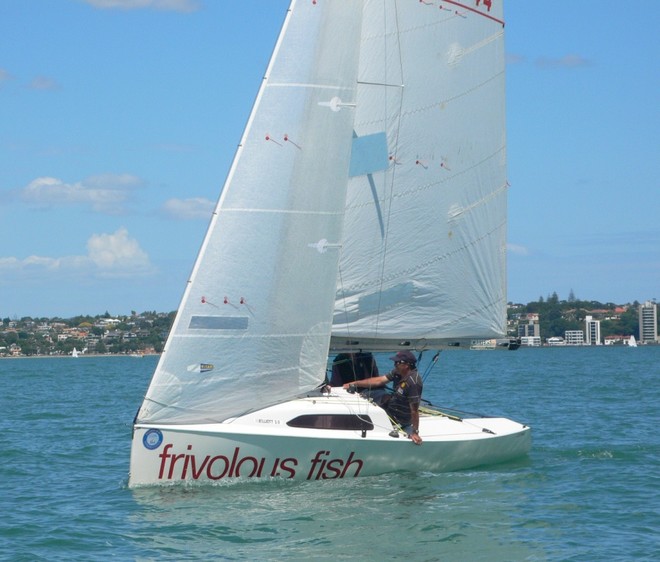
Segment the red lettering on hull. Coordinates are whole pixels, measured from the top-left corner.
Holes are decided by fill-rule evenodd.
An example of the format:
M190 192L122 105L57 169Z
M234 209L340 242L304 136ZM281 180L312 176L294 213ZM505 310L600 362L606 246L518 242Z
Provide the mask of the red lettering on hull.
M195 455L192 444L187 445L185 453L173 453L174 444L167 443L158 456L160 463L158 474L158 480L196 480L205 479L216 481L226 478L258 478L265 477L295 478L300 461L296 458L290 457L285 458L277 457L271 461L265 457L257 457L250 455L242 455L239 447L235 447L230 457L225 455ZM355 457L355 453L351 452L347 458L331 458L331 451L319 450L309 461L309 470L305 474L306 480L323 480L359 476L365 462Z

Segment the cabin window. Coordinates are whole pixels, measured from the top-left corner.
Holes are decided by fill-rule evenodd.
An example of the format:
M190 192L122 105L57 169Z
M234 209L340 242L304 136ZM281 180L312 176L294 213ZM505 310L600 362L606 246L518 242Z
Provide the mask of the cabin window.
M335 430L358 430L360 431L373 430L374 426L369 416L362 416L342 414L322 414L318 415L305 415L299 416L287 422L287 426L301 428L326 429Z

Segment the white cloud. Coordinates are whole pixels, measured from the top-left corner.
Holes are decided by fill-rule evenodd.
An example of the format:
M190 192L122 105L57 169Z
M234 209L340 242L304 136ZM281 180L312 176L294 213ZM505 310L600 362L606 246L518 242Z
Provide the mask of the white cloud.
M569 54L559 58L551 58L541 57L536 62L537 66L544 68L559 67L570 68L574 68L590 66L592 63L587 59L577 54Z
M126 10L141 9L152 9L169 11L192 12L199 9L199 2L195 0L82 0L96 8L105 9L122 9Z
M215 207L214 202L204 198L190 198L185 200L173 198L166 201L163 206L162 209L165 214L176 219L191 220L195 220L199 219L208 220Z
M527 247L520 245L509 243L507 245L507 251L512 254L523 256L525 256L529 255L529 251Z
M113 214L119 213L124 210L124 204L129 197L131 191L142 184L140 179L129 174L119 175L108 174L91 177L77 183L66 183L59 179L50 177L41 177L34 180L25 187L18 190L18 197L28 204L40 207L48 207L79 204L84 205L89 205L94 211Z
M0 68L0 88L6 83L13 79L13 77L9 72L4 69Z
M42 76L37 76L32 80L28 86L30 89L39 90L55 90L59 89L59 84L53 79L48 77Z
M128 232L125 228L121 228L112 234L93 235L87 242L88 256L100 271L111 273L123 272L138 273L148 273L152 268L148 255L140 247L138 242L128 236Z
M0 278L10 274L29 276L31 272L43 273L80 274L87 274L98 277L129 277L149 275L155 272L155 268L151 263L148 255L140 246L136 239L130 238L128 231L123 227L111 234L95 234L90 237L87 243L87 255L69 256L56 258L31 255L23 259L12 257L0 258Z
M506 56L506 63L510 65L514 65L519 64L526 62L526 60L524 56L518 54L512 53L507 53Z

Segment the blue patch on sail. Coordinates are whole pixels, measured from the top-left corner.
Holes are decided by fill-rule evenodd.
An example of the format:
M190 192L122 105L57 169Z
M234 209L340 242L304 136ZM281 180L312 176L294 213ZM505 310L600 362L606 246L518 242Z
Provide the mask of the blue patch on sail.
M245 330L248 326L248 318L246 317L209 316L192 316L189 325L189 329L229 330Z
M387 169L389 165L389 160L387 142L385 132L359 137L353 138L352 147L351 160L349 170L349 176L351 177L370 174L379 171Z
M361 316L382 312L399 304L409 302L413 295L413 283L403 283L381 292L369 294L364 296L359 299L359 311Z

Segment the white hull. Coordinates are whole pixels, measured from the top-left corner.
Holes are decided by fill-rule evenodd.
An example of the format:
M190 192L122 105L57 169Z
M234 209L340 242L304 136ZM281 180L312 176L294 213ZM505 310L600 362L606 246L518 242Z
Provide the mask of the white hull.
M268 408L222 423L191 425L161 425L137 424L134 429L129 486L194 482L207 483L256 478L280 478L302 480L349 478L399 471L449 471L508 461L527 454L531 445L531 432L528 427L504 418L478 418L458 420L427 409L420 418L420 434L425 442L418 447L403 434L394 432L392 424L383 409L356 395L335 387L330 395L313 395ZM370 429L324 429L309 427L292 427L287 424L297 418L304 425L345 422L360 425L366 419Z

